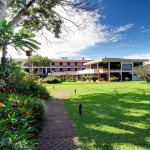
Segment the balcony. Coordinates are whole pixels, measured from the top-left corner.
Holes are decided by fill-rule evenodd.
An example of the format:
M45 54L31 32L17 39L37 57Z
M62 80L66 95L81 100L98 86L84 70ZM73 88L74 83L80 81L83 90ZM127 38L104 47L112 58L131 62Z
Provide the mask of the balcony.
M54 68L59 68L61 66L59 65L52 65L49 67Z

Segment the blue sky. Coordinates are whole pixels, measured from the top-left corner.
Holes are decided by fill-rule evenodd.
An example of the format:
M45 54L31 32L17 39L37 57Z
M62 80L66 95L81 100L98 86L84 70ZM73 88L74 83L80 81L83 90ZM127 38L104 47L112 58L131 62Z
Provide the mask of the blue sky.
M150 58L150 0L102 0L100 4L102 10L99 14L95 14L90 17L88 13L78 12L71 10L71 15L68 17L62 9L59 6L55 11L61 12L62 16L67 18L78 24L82 24L81 30L80 30L70 22L66 20L64 23L67 28L69 28L68 33L63 27L61 37L63 38L58 39L54 38L54 37L51 33L47 31L43 31L46 38L38 35L42 32L37 33L37 40L41 42L41 49L37 53L43 56L47 56L50 58L58 58L65 57L77 59L84 57L88 59L98 59L102 57L116 57L139 58ZM8 51L10 56L16 57L20 57L25 56L24 54L21 56L17 55L10 47Z
M149 57L150 55L150 15L149 17L150 11L150 1L148 0L103 0L101 4L102 4L103 9L102 13L104 16L104 18L100 18L100 19L99 23L113 27L123 26L127 24L133 24L133 27L123 33L121 33L124 37L116 42L114 42L98 43L85 49L85 50L81 52L81 55L85 55L89 56L93 58L102 57L132 57Z

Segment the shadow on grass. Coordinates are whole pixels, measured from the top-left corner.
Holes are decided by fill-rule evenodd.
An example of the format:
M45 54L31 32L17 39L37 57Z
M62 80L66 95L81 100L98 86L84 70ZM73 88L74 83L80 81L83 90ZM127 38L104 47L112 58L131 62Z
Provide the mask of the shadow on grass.
M131 93L127 93L119 94L115 89L113 93L97 93L84 95L80 95L65 101L65 105L67 108L70 117L75 124L77 128L78 134L81 142L80 149L100 149L104 150L123 149L150 149L150 111L149 113L150 107L150 95L145 95L145 91L141 91L141 94ZM78 115L78 105L80 102L83 106L83 115L81 116Z

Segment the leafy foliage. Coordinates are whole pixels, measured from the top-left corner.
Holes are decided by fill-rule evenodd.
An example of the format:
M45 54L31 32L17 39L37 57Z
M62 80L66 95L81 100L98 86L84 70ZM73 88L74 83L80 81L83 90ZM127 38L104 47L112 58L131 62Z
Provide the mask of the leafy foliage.
M0 129L1 127L0 134L0 149L34 149L36 148L37 140L35 137L37 137L39 128L40 126L44 110L44 104L42 100L41 99L33 98L25 96L20 97L19 95L13 94L4 94L0 92L0 98L1 96L0 103Z
M16 0L18 1L13 1L7 6L9 6L7 10L7 17L12 18L13 18L11 22L10 20L10 23L13 27L14 25L16 26L19 24L23 25L29 31L38 31L44 28L51 32L55 35L55 37L59 38L60 36L62 25L64 24L65 20L72 22L74 25L75 23L74 22L68 19L63 16L58 12L57 12L55 8L60 7L64 10L65 10L66 14L68 15L73 13L73 9L76 11L98 11L99 8L94 6L90 0L75 1L69 0L46 0L48 1L42 0L39 1L35 0L30 0L26 1L22 0ZM97 6L99 5L94 5Z
M24 81L24 80L27 76L27 73L24 71L23 70L16 62L11 59L8 59L5 64L6 65L0 65L0 79L6 83L7 84L11 84L13 82L17 84L18 83Z
M59 77L51 76L53 77L46 77L43 82L45 83L52 84L61 83L62 82L61 79L57 78Z
M76 82L76 80L72 79L65 79L64 82Z
M35 55L31 57L30 56L30 63L33 64L33 66L40 66L38 67L45 66L49 66L50 64L50 59L48 57L44 57L38 54ZM27 66L29 63L27 60L25 63Z
M14 82L13 81L10 85L9 83L8 85L1 88L0 91L4 93L16 93L20 95L21 96L28 95L32 97L37 97L43 99L49 99L50 97L48 92L44 86L40 85L37 83L31 80L23 82L21 82L17 83L17 84Z
M117 77L110 77L110 81L112 82L117 81L119 81L119 78Z
M10 45L14 47L20 55L21 51L25 51L26 47L27 48L33 51L37 50L40 48L37 45L41 44L32 38L36 37L35 36L35 34L31 33L27 33L24 27L16 33L10 26L10 25L4 18L0 23L0 48L1 50L3 45L4 46Z
M127 77L125 77L125 81L129 81L130 79Z
M139 66L134 68L134 74L138 75L140 77L148 82L150 82L150 66L148 63L147 65Z

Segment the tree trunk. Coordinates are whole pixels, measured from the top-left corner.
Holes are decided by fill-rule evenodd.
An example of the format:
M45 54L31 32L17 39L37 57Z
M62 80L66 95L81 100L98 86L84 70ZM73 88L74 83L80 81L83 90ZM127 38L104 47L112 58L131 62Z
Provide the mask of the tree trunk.
M15 26L22 17L28 8L30 8L32 5L36 0L31 0L23 9L19 11L17 15L13 18L13 20L9 22L9 23L11 27ZM8 4L13 0L0 0L0 22L1 20L4 16L6 11L7 5ZM2 53L1 63L3 66L6 62L7 58L6 59L7 51L7 46L3 46Z
M7 59L7 57L6 59L7 51L7 46L3 46L2 52L1 63L3 67L6 63Z
M3 18L5 14L7 5L7 0L0 0L0 23Z

